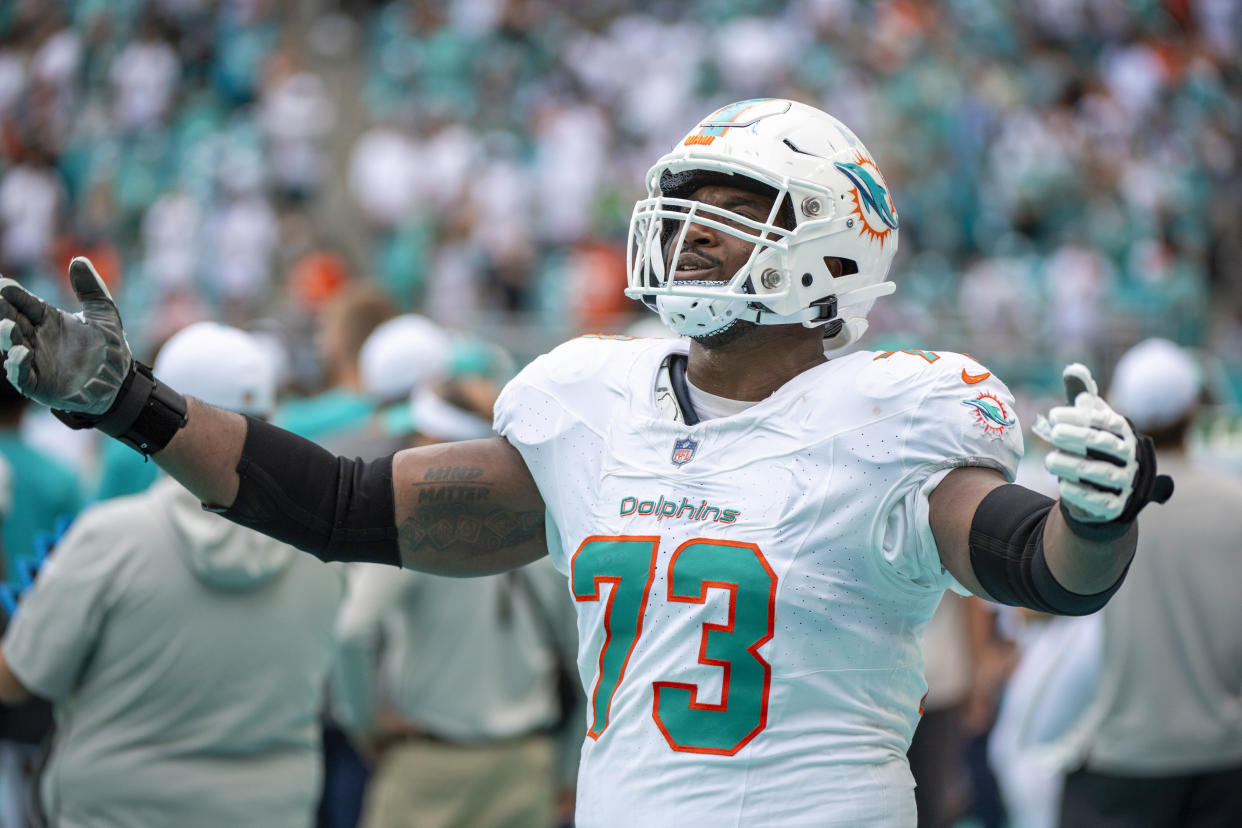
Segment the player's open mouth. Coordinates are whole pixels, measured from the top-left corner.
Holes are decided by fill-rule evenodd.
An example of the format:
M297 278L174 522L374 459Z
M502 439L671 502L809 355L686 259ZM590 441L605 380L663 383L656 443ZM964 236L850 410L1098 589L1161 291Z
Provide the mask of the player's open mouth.
M674 278L678 280L715 280L718 268L718 264L702 256L683 256L679 259Z

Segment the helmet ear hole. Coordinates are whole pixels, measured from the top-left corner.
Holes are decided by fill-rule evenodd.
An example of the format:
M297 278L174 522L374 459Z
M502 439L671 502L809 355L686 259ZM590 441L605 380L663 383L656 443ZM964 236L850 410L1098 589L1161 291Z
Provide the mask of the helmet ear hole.
M831 256L827 256L822 258L830 275L834 278L856 274L859 272L858 264L855 260Z

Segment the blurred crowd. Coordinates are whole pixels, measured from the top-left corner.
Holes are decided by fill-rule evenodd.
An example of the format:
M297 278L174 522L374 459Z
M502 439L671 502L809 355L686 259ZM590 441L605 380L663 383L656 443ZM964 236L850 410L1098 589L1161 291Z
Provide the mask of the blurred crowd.
M877 304L867 347L920 347L971 352L1014 387L1024 423L1058 391L1065 361L1087 361L1102 378L1133 343L1157 335L1192 349L1202 369L1207 401L1236 409L1218 418L1217 464L1242 469L1242 47L1242 0L646 0L9 0L0 4L0 271L59 304L73 306L64 275L70 256L90 255L118 300L135 355L149 361L170 336L197 320L217 320L251 332L277 359L277 423L342 451L379 454L428 436L451 440L486 432L493 393L526 359L577 333L630 331L648 312L623 297L627 219L647 169L705 113L734 99L787 96L823 107L862 135L887 177L903 222L894 296ZM16 501L5 527L7 576L85 502L146 490L156 472L118 444L73 432L11 400L0 406L0 434L15 480L45 479L46 515ZM974 647L983 687L955 686L972 631L997 621L951 601L928 651L946 653L944 685L928 699L928 712L947 711L948 737L926 736L932 746L960 753L962 738L985 733L1015 654ZM329 759L324 802L357 802L359 791ZM380 623L365 618L351 634L361 653ZM68 465L17 451L19 433ZM409 374L410 364L441 365L435 382ZM928 766L961 775L933 748L923 755ZM521 585L491 586L505 608ZM547 651L537 616L524 632ZM957 795L951 779L929 789ZM360 740L410 735L399 728ZM321 813L321 824L353 824Z
M973 352L1016 385L1053 386L1064 356L1109 363L1142 335L1160 335L1219 354L1235 387L1242 378L1242 154L1242 4L1236 0L1036 0L1032 2L801 0L658 1L442 0L16 0L0 11L0 272L62 291L64 266L71 253L91 253L117 293L137 352L152 348L187 321L209 317L245 326L274 317L296 342L321 303L354 278L375 278L403 306L455 327L488 329L525 357L579 331L624 327L638 308L620 296L628 213L647 168L705 111L730 100L773 94L826 107L864 136L887 175L903 220L897 296L878 307L874 328L894 341Z

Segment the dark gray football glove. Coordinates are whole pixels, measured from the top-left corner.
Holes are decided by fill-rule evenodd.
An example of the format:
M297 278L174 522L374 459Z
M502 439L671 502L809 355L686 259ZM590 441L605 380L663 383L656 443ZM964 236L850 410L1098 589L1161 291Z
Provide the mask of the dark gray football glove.
M111 406L131 366L132 358L115 303L91 262L82 256L72 259L69 268L70 283L84 310L73 315L45 302L11 279L0 277L0 351L8 352L3 365L9 381L24 395L53 409L102 416Z

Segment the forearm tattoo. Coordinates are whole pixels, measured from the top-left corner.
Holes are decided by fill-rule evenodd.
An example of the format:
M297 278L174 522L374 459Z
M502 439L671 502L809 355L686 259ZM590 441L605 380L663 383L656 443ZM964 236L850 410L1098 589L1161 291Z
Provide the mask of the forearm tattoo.
M399 538L403 553L415 554L428 548L439 551L455 548L459 552L490 553L531 540L543 534L545 521L543 511L518 511L492 505L491 500L495 484L483 478L484 469L472 466L447 466L428 469L423 479L412 484L417 491L417 513L401 523Z

